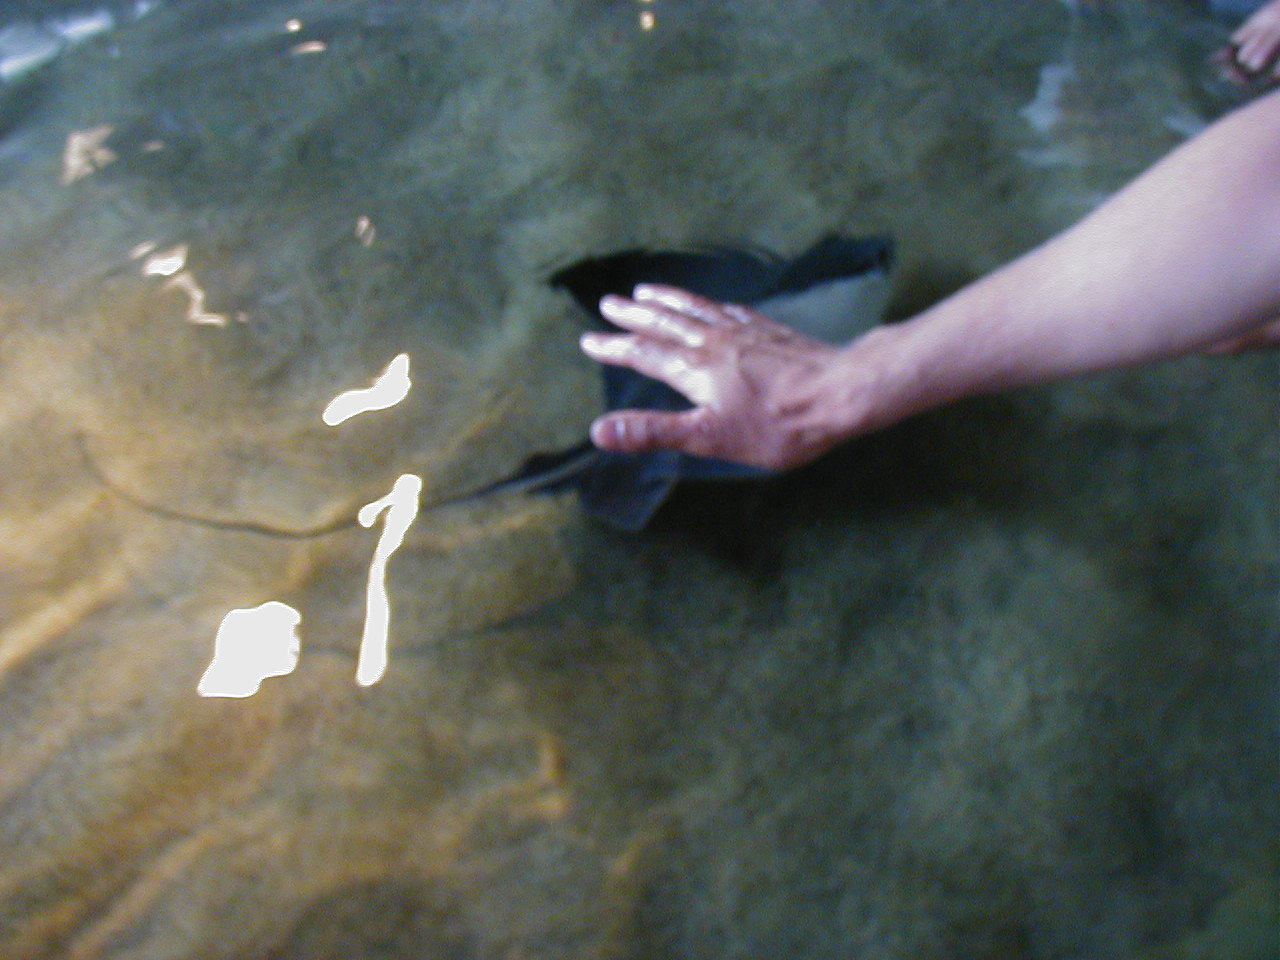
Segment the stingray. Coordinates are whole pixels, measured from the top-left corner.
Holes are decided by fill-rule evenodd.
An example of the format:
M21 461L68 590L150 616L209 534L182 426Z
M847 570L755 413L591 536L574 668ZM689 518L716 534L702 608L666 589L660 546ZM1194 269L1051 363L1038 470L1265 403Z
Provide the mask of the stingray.
M747 305L808 335L832 343L845 343L879 323L887 299L893 254L892 241L885 237L828 236L791 261L764 250L714 249L691 251L650 251L639 248L580 260L552 274L549 284L567 291L601 328L616 330L599 312L599 300L606 294L629 295L637 283L660 283L681 287L710 298ZM538 493L576 489L585 511L615 527L632 532L643 529L680 481L750 480L769 476L773 471L672 451L627 454L601 450L587 439L565 450L532 456L513 475L475 494L515 488ZM603 365L604 400L608 409L684 410L692 405L667 385L626 368Z
M830 235L791 261L761 250L721 249L690 251L653 251L634 249L578 261L552 274L549 284L567 291L602 329L617 329L599 314L599 300L608 293L629 295L637 283L652 282L678 286L714 299L748 305L815 338L834 343L846 342L878 324L889 293L888 275L893 256L891 239L876 236L859 239ZM501 491L547 492L575 489L586 511L616 528L634 532L644 528L680 481L757 480L774 472L670 450L631 454L600 450L586 439L566 449L532 456L508 477L466 494L420 505L423 510L469 501ZM86 467L111 493L137 508L165 518L217 529L292 539L319 537L355 526L356 518L347 516L316 527L288 528L249 519L201 516L149 501L126 490L99 469L85 436L77 437ZM623 367L601 365L607 409L683 410L691 406L681 394L664 384Z

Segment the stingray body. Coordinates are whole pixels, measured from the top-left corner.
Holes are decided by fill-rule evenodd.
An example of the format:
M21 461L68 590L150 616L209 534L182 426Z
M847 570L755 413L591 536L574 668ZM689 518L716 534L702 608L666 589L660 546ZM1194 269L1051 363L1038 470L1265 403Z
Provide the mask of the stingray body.
M834 343L849 341L879 322L889 291L888 275L892 262L892 241L883 237L852 238L830 235L791 261L760 250L722 249L683 252L632 250L581 260L553 274L549 283L567 291L602 328L616 329L599 314L599 300L606 294L629 295L638 283L659 283L681 287L710 298L747 305L808 335ZM512 477L487 490L514 488L551 492L573 487L589 513L619 528L635 532L645 526L679 481L749 479L767 476L769 471L673 451L626 454L600 450L586 440L562 452L534 456ZM683 396L664 384L623 367L602 366L607 409L684 410L691 406Z

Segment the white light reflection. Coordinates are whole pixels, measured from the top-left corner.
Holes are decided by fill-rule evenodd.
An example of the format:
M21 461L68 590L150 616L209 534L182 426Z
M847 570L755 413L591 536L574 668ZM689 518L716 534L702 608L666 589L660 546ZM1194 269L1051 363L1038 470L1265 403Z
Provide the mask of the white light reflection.
M206 310L207 295L190 271L185 269L189 249L186 244L181 244L156 254L154 243L143 243L135 247L131 252L132 259L145 259L141 271L143 276L160 276L169 278L163 288L180 290L188 296L189 302L186 318L191 323L224 327L228 321L227 316ZM236 318L243 322L246 318L241 314Z
M9 23L0 29L0 81L10 81L36 70L53 60L67 48L111 29L117 21L112 13L106 10L98 10L37 22L21 21ZM139 11L137 15L141 16L146 11Z
M319 40L312 40L310 41L305 41L294 46L290 52L294 55L304 55L308 54L321 53L327 51L327 44Z
M105 145L105 141L115 130L108 123L79 131L73 131L68 135L63 153L63 165L61 183L66 186L96 172L117 159L117 154Z
M109 30L115 26L115 19L109 11L100 10L74 15L50 22L49 26L68 42L75 43L92 37Z
M226 614L216 634L213 658L197 685L198 694L205 697L245 698L255 694L265 678L287 675L295 669L299 656L301 642L296 630L302 616L295 609L279 601L269 601L254 608L237 608Z
M287 32L295 33L300 31L302 28L302 23L300 19L292 18L285 22L285 28Z
M10 81L34 70L53 60L61 52L63 45L60 38L53 32L40 26L27 23L16 23L0 29L0 81Z
M357 218L355 230L355 234L360 243L366 247L370 247L373 243L376 237L376 230L369 217L363 215Z
M408 530L417 515L423 483L421 477L405 473L397 479L392 490L386 497L362 507L358 514L358 522L366 528L371 527L385 510L384 526L370 565L366 597L366 613L355 680L362 686L369 686L381 680L387 667L390 611L390 605L385 582L387 562L402 543Z
M217 326L226 326L228 319L225 315L205 310L206 294L189 271L183 271L171 277L165 285L166 289L177 289L187 294L189 301L186 318L190 323Z
M159 276L170 277L182 270L185 265L189 249L187 245L182 244L154 256L149 256L154 250L154 244L143 244L133 250L134 259L139 259L144 256L148 257L142 268L142 275L147 276Z
M647 32L653 30L656 24L656 16L651 7L654 0L639 0L644 7L639 15L639 24L642 30Z
M302 615L286 605L273 600L253 609L236 609L226 615L215 639L215 655L196 688L205 697L248 697L256 693L265 677L287 675L296 667L301 646L296 630ZM360 686L368 687L380 681L387 670L391 609L385 577L391 556L400 548L419 511L423 482L421 477L403 473L386 496L361 507L356 518L362 527L371 528L381 517L383 526L370 563L366 591L366 606L355 679ZM370 388L342 392L326 408L323 421L333 426L363 412L387 408L400 402L411 388L408 353L397 354ZM167 276L171 285L191 276L185 269L187 248L184 244L157 254L154 243L142 243L132 250L134 259L145 259L143 275Z
M389 408L401 402L407 395L412 384L409 376L410 358L406 352L396 356L371 387L346 391L335 397L327 406L321 416L327 425L335 426L361 413Z
M40 68L53 60L66 50L114 28L120 17L142 18L157 5L151 0L137 0L130 11L117 2L106 4L103 9L84 11L37 21L14 20L8 8L13 4L5 4L5 25L0 28L0 83L12 81ZM33 11L40 9L40 3L25 4Z

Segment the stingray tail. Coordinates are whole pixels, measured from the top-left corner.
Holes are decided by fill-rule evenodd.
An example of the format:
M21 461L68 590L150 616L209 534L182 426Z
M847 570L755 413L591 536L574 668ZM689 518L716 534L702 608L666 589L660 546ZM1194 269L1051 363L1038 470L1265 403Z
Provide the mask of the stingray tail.
M600 451L587 439L567 449L553 453L541 453L531 456L511 475L486 486L459 499L469 500L499 491L556 493L576 485L583 474L600 457Z

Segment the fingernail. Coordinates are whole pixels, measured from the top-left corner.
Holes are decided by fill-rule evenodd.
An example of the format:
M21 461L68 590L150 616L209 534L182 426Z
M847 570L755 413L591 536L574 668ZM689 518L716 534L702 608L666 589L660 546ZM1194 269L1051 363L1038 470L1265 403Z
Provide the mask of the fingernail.
M598 448L607 449L613 446L613 441L616 437L616 429L611 429L614 425L609 419L601 417L595 420L591 425L589 432L590 439Z
M655 292L652 286L648 284L637 284L633 291L633 299L638 300L646 300L655 298Z

